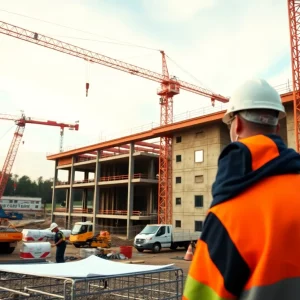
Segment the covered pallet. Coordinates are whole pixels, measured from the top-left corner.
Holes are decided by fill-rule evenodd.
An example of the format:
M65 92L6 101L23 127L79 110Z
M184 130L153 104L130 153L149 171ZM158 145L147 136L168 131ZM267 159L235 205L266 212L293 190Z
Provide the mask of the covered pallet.
M54 232L53 234L50 230L44 229L46 230L27 229L23 229L22 232L23 236L22 240L25 242L37 242L50 241L54 239ZM67 240L69 239L71 232L71 230L67 230L63 229L65 230L61 230L64 234Z
M25 259L36 259L47 258L51 257L51 244L48 242L38 242L34 243L23 243L20 249L20 258Z

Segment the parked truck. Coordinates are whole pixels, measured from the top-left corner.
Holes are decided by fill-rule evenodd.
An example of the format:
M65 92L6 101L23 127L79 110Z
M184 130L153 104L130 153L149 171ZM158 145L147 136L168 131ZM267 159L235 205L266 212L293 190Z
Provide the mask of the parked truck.
M134 246L139 252L143 252L145 250L151 250L155 253L160 252L161 248L169 248L175 250L179 247L183 247L187 250L190 243L195 242L199 239L201 232L195 232L188 230L174 230L172 225L168 224L151 224L146 226L139 234L135 236L134 241Z

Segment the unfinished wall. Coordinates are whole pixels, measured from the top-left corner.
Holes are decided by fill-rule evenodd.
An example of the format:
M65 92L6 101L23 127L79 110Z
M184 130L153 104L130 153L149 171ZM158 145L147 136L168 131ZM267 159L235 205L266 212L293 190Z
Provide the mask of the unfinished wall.
M174 136L173 143L173 226L185 229L196 230L200 230L208 208L211 202L211 187L215 179L217 168L217 161L221 150L229 141L229 134L226 126L221 126L221 124L212 124L199 127L193 130L182 132Z
M285 105L286 113L286 121L287 139L288 147L295 149L295 145L294 124L293 105L292 103L287 104L289 105Z

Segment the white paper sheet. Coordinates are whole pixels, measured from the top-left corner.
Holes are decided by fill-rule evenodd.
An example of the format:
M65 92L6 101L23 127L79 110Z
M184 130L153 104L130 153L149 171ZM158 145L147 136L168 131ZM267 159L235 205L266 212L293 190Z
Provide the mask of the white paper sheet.
M55 263L43 264L26 264L0 265L0 271L18 273L29 275L34 275L44 277L53 277L76 278L99 276L105 276L127 274L139 272L155 271L173 266L173 264L165 265L152 265L126 264L122 263L99 258L99 257L92 255L85 259L77 261L60 264Z

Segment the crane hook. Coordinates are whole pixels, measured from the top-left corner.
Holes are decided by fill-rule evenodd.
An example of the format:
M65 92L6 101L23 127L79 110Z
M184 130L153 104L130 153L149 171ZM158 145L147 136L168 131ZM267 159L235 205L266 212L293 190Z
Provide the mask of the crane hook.
M86 83L86 97L88 97L89 83Z

